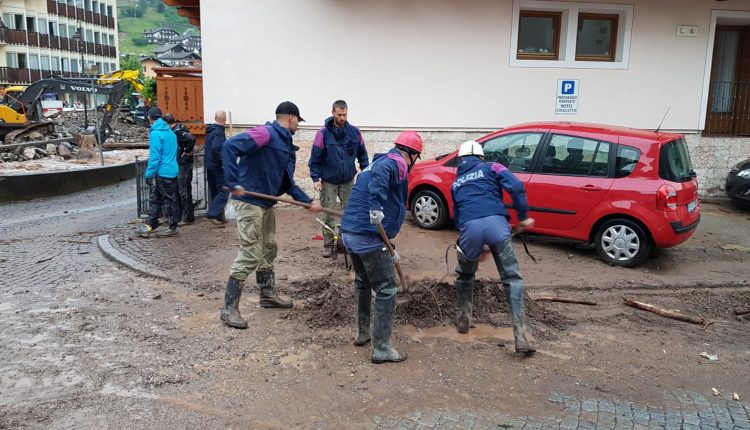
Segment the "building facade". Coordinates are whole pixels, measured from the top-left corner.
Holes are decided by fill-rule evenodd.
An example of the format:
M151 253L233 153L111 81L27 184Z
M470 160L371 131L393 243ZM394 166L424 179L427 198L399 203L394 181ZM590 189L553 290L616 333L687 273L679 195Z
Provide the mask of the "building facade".
M100 74L119 69L118 43L116 23L116 0L67 0L63 1L47 0L3 0L0 4L2 23L0 30L0 84L27 84L51 75L74 77L80 76L85 64L94 64Z
M222 8L201 8L203 39L205 111L232 110L236 125L263 124L279 101L290 99L299 104L310 126L303 139L322 123L336 98L348 100L351 121L361 127L378 150L385 148L399 129L420 129L427 137L428 156L454 149L462 140L513 124L531 121L578 121L685 132L704 194L718 192L731 165L750 156L750 143L744 136L750 134L750 94L742 92L750 70L750 2L739 0L612 0L584 1L508 0L346 2L315 0L293 2L292 13L281 13L277 2L228 0ZM236 91L237 70L242 70L247 91ZM263 41L253 45L252 55L240 56L248 40ZM254 103L246 103L250 93Z
M148 43L155 44L160 44L171 43L179 34L174 30L167 28L158 28L156 29L148 30L144 30L143 34Z

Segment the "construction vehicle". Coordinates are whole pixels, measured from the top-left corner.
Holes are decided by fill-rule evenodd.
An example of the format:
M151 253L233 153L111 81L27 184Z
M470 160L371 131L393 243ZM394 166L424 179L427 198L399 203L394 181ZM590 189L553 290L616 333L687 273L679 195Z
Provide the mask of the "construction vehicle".
M28 141L34 131L45 137L55 132L54 124L44 116L42 105L42 94L54 93L83 94L102 94L107 95L107 99L101 109L102 115L99 125L99 134L96 139L102 143L111 132L110 123L111 119L120 107L119 103L125 94L129 93L131 85L139 91L144 87L137 79L137 71L120 71L99 76L93 86L90 79L82 78L50 77L34 82L19 93L20 87L6 89L0 109L0 138L7 144L18 142Z

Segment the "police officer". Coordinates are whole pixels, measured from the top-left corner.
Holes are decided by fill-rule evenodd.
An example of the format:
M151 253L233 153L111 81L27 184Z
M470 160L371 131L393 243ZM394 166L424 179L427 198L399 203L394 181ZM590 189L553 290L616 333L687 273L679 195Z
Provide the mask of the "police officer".
M397 283L393 263L398 260L398 253L391 258L379 233L378 225L382 226L388 238L392 239L398 234L406 213L408 182L408 172L419 157L423 147L422 138L415 131L404 131L395 140L395 147L385 154L376 154L371 164L359 174L342 219L342 239L351 255L355 276L355 293L357 305L358 334L354 342L354 346L363 346L372 339L372 363L401 362L408 357L392 347L390 341L396 306ZM370 325L372 290L376 294L374 322L371 335Z
M530 354L536 351L529 343L525 334L523 280L511 240L510 217L503 204L502 191L510 193L519 221L515 230L521 232L534 226L534 219L528 217L528 207L523 183L502 164L483 162L483 148L475 141L468 141L461 145L458 155L460 159L457 175L451 189L454 207L454 218L459 231L457 250L458 262L456 288L458 310L457 325L459 333L468 333L471 322L474 280L483 246L488 244L503 284L507 302L510 307L516 352Z

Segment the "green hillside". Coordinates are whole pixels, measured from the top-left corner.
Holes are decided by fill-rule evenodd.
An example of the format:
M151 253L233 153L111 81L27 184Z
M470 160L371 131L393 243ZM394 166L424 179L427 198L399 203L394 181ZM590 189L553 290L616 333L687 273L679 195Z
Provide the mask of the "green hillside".
M178 15L175 8L164 6L160 0L118 0L117 8L118 12L119 47L121 54L133 53L137 54L153 52L157 45L147 44L139 46L136 42L143 38L143 30L165 27L173 29L181 34L190 29L194 29L197 33L197 28L188 23L188 19Z

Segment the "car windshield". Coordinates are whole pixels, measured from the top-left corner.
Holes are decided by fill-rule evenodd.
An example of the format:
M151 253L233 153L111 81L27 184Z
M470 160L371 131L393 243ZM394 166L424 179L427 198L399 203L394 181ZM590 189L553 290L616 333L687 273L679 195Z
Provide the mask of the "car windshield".
M659 175L662 179L674 182L686 182L691 180L695 175L689 153L687 144L684 139L680 138L663 145L660 150L659 171Z

